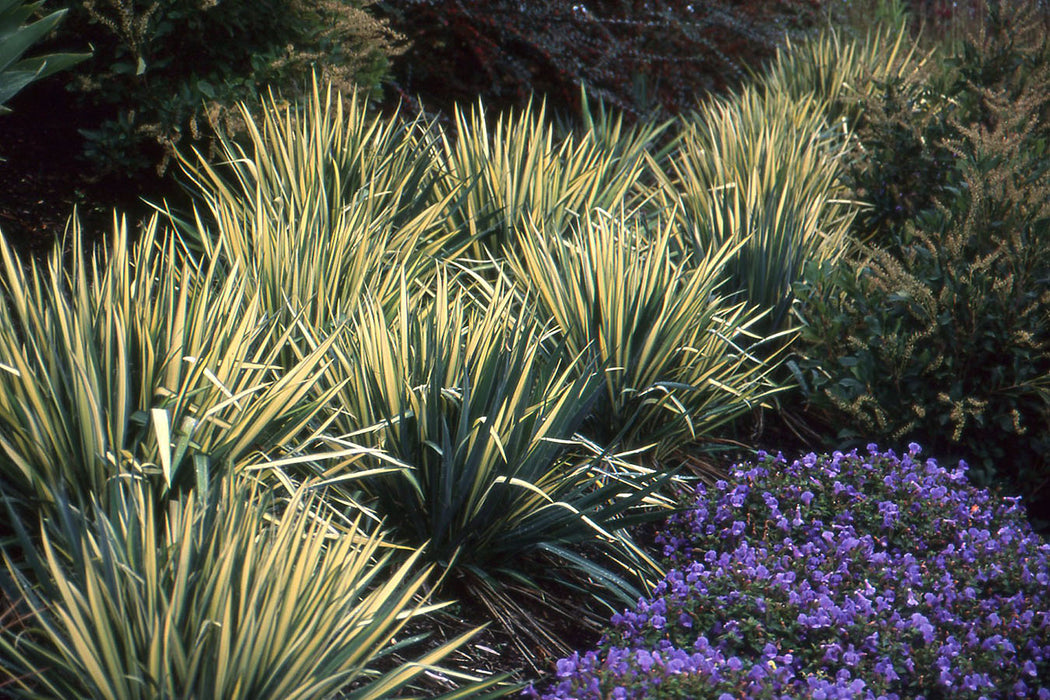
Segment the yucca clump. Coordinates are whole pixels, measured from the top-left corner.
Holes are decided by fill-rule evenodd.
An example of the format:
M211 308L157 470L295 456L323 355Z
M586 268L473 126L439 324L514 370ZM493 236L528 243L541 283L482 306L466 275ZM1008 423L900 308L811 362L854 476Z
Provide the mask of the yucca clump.
M668 157L667 166L658 172L661 200L674 211L680 227L681 246L694 253L692 260L700 262L704 255L727 244L739 245L725 265L726 292L736 292L749 304L769 310L769 317L758 325L766 335L786 330L793 324L789 315L794 299L792 285L801 278L804 265L811 261L835 260L844 251L853 211L840 180L845 140L842 132L828 124L822 103L811 94L797 98L781 92L765 92L749 85L737 94L705 104L684 123L682 133Z
M23 600L25 630L0 630L0 651L14 696L142 698L218 697L235 698L321 698L354 684L354 698L387 698L467 640L473 632L452 640L389 672L379 672L376 660L405 646L399 632L414 617L435 609L421 593L430 569L416 570L417 551L399 564L381 534L368 534L358 520L345 525L336 521L321 499L301 489L283 504L259 486L228 478L215 489L156 506L148 482L132 478L113 490L106 502L95 501L90 512L80 511L64 500L60 517L40 524L39 545L23 530L20 539L20 562L4 551L6 570L0 582ZM495 678L476 687L479 691L499 680Z
M294 354L289 336L267 313L241 277L225 275L216 264L201 262L155 217L143 226L134 244L125 221L115 222L109 248L87 252L77 223L69 240L75 253L66 262L57 248L47 262L25 261L0 239L0 445L5 457L0 466L0 481L6 495L32 511L52 509L59 493L85 508L115 483L132 475L153 477L158 493L173 493L207 484L210 479L299 449L303 430L320 412L327 398L322 394L309 395L309 389L325 371L324 357L331 338L284 365L278 359Z
M998 499L967 484L964 465L950 472L931 460L919 460L919 446L913 444L902 458L871 445L866 453L811 455L789 464L783 457L760 453L756 461L736 467L728 481L698 487L696 502L659 537L672 569L650 597L615 617L598 650L578 653L557 663L558 680L545 692L531 692L541 698L842 698L989 697L1048 698L1050 670L1050 547L1031 531L1018 499Z
M280 315L287 324L293 317L320 331L331 330L368 295L386 306L396 303L402 278L412 280L432 270L430 258L447 247L443 226L450 213L449 197L438 190L441 178L435 167L439 136L435 126L422 118L407 121L373 113L362 91L343 96L332 85L322 88L315 74L310 93L297 104L285 104L272 94L261 104L261 118L252 118L254 107L242 103L239 109L247 124L247 144L223 136L219 140L223 165L214 164L202 153L181 160L199 204L195 221L179 222L183 238L231 275L242 276L268 312Z
M354 684L359 697L387 697L463 643L465 636L421 654L420 662L383 674L377 665L410 617L432 610L420 596L427 571L414 566L422 552L390 547L360 511L337 517L323 498L295 485L335 457L344 467L374 450L313 450L309 438L324 422L332 388L319 388L336 335L326 335L309 348L300 347L274 318L267 318L243 279L197 259L173 231L163 237L154 217L131 245L126 226L117 225L111 249L86 254L75 225L69 271L56 250L48 263L24 262L1 240L0 373L0 446L5 454L0 484L5 510L1 585L18 618L0 627L0 685L17 696L134 697L316 697Z
M422 558L448 572L442 584L484 607L513 638L527 660L560 651L565 643L531 619L527 603L582 625L596 618L593 611L569 610L545 594L554 587L588 585L594 594L588 605L612 607L635 596L645 583L659 577L659 570L631 539L626 527L665 513L669 503L654 494L668 476L627 463L581 439L578 432L592 411L600 379L586 359L567 357L549 331L521 305L517 292L503 283L488 288L467 274L462 279L447 269L438 271L432 284L404 290L398 307L389 320L378 303L365 303L334 347L335 372L320 384L320 391L337 391L328 436L319 439L338 447L352 440L389 456L369 469L360 463L332 464L320 474L333 503L358 503L383 522L394 542L423 550Z
M268 101L247 145L223 141L228 164L212 166L200 156L186 167L202 195L195 222L178 221L180 231L214 268L240 280L287 335L279 363L325 354L332 366L305 390L332 409L303 428L312 445L323 445L331 460L293 456L279 460L289 479L320 479L335 504L384 520L394 541L424 550L423 558L450 569L446 582L485 602L504 626L520 631L526 656L554 638L517 622L530 616L505 595L507 581L537 601L544 598L542 577L571 588L586 583L599 607L616 598L630 597L659 573L624 531L668 504L655 491L668 477L662 464L637 465L615 455L624 447L650 449L657 458L704 439L778 390L769 377L771 365L747 351L759 341L750 331L763 310L723 296L723 264L739 246L731 239L707 251L682 252L678 222L654 208L650 179L662 156L656 142L665 125L629 127L608 111L590 115L587 134L563 134L547 122L542 107L505 115L493 124L480 106L468 116L458 112L455 135L421 119L407 125L370 114L363 99L337 99L316 87L309 102L297 107Z
M928 57L921 54L911 35L911 27L904 16L894 12L877 13L873 25L868 18L862 25L868 29L862 37L833 23L822 29L818 36L798 41L788 40L765 69L754 76L756 87L767 93L785 95L795 102L813 98L822 105L829 124L838 126L844 121L849 128L854 128L863 114L864 98L888 81L910 76L923 67Z
M537 107L531 102L522 109L509 111L493 120L480 102L468 111L457 107L454 113L454 132L442 132L439 190L449 211L446 223L454 251L466 246L475 257L502 256L504 248L515 250L521 238L530 236L530 225L558 232L566 231L572 221L597 210L636 209L647 193L643 183L649 159L660 154L655 142L669 125L647 122L628 127L621 116L601 108L596 114L584 107L584 128L577 132L558 130L549 118L545 101ZM580 94L586 106L587 93Z
M675 221L658 222L649 228L621 212L616 215L598 213L581 218L563 235L547 227L534 227L508 262L518 284L527 290L535 316L552 322L570 357L583 356L589 360L588 371L600 371L603 390L588 427L598 442L634 449L651 447L657 460L688 444L703 443L734 418L763 403L779 389L767 376L775 363L765 363L746 350L759 338L751 330L764 320L765 313L726 291L725 269L739 255L742 245L730 240L711 248L706 254L676 262L671 248L679 230Z

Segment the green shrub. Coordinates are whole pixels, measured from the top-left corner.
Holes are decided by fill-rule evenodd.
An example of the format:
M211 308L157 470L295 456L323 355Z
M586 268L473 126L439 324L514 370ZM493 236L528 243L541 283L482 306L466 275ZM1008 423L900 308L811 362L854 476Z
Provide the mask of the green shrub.
M38 42L57 25L65 14L64 10L53 12L44 17L28 24L24 24L43 3L18 0L0 0L0 114L11 111L4 106L7 101L27 85L34 81L70 67L87 58L90 54L51 54L22 59L23 54L34 44Z
M814 388L820 404L829 403L852 419L848 435L922 439L948 454L969 460L973 479L984 486L997 482L1035 502L1046 498L1050 469L1050 304L1050 209L1046 205L1050 184L1044 175L1036 186L1019 182L1026 176L1010 161L997 164L971 163L963 175L968 192L951 205L928 212L905 229L912 242L897 251L878 250L854 272L846 269L813 285L805 313L808 356L821 360Z
M19 697L38 697L41 690L52 697L133 698L319 698L354 684L351 698L386 698L462 645L475 633L471 631L384 673L375 661L406 646L401 631L412 618L434 609L422 594L429 570L413 571L419 551L397 566L383 537L365 532L355 523L342 527L320 507L320 500L298 491L288 503L279 504L262 489L228 480L206 499L201 492L157 508L147 485L133 478L120 485L106 501L95 501L93 518L62 501L57 520L41 522L39 546L23 531L19 562L6 550L7 588L19 592L31 614L26 631L0 630L0 649L15 675L13 692ZM22 572L32 569L43 586L31 586Z
M892 77L879 85L872 95L861 100L863 115L855 131L856 141L859 145L851 155L846 178L857 198L865 203L858 213L853 232L856 239L886 245L899 243L903 224L934 205L938 199L949 195L960 186L959 172L955 165L956 158L947 140L957 133L951 125L953 113L951 98L927 83L907 78Z
M92 42L96 56L72 85L82 97L82 112L95 115L98 125L86 128L87 152L95 173L138 174L151 167L163 173L177 148L210 135L209 122L236 132L238 125L237 102L265 94L265 86L279 87L291 96L307 87L311 66L345 90L357 84L370 88L376 87L385 73L389 56L397 52L397 37L363 9L372 3L367 0L329 0L323 3L300 0L113 0L65 1L70 13L65 35Z
M1002 115L995 103L1019 101L1027 93L1029 115L1041 123L1050 115L1050 100L1035 104L1050 56L1045 30L1047 18L1033 2L1011 3L1007 8L990 1L987 16L978 26L980 33L967 36L950 54L944 46L936 58L927 60L913 72L888 75L874 83L876 88L860 95L855 147L849 157L848 181L856 196L867 204L855 222L855 237L890 246L900 244L905 223L944 197L950 197L962 185L953 142L963 138L962 130L982 125L992 129Z
M912 209L900 223L883 219L875 232L882 246L840 270L818 272L805 290L806 349L813 374L803 377L815 403L848 425L839 437L911 439L929 444L943 454L969 461L974 482L1023 493L1037 519L1045 518L1050 496L1050 202L1050 152L1043 115L1050 104L1050 56L1041 38L1033 50L1015 51L1016 72L994 74L999 86L974 84L975 65L958 69L971 75L955 101L959 106L944 123L951 137L932 138L917 152L927 164L939 153L952 153L953 172L933 183L932 204ZM1003 41L1013 44L1013 35L996 36L992 27L981 52L963 55L996 61ZM922 113L911 113L920 124L926 123Z

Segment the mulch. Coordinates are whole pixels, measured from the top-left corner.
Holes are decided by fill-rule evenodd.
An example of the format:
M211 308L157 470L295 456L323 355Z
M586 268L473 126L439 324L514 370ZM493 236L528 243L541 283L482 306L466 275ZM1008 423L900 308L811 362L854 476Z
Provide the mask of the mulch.
M149 210L139 197L157 187L159 181L137 175L135 179L98 171L84 156L85 139L79 130L93 127L97 119L78 106L75 95L66 90L60 81L51 80L32 84L6 104L13 112L0 116L0 232L20 252L40 257L46 254L63 235L75 209L91 242L110 229L114 207L136 218Z

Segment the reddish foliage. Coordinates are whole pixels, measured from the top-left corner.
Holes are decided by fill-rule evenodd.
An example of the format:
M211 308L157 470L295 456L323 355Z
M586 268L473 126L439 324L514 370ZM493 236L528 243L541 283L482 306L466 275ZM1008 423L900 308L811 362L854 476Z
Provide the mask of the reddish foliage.
M421 97L427 109L446 109L454 102L472 102L481 96L487 105L501 107L524 102L533 94L545 95L554 108L574 111L582 82L590 93L634 116L660 111L674 114L691 107L706 93L725 89L744 78L748 68L771 56L786 34L810 27L819 16L821 0L590 0L391 0L382 5L395 27L412 42L412 49L398 62L396 86L405 98Z

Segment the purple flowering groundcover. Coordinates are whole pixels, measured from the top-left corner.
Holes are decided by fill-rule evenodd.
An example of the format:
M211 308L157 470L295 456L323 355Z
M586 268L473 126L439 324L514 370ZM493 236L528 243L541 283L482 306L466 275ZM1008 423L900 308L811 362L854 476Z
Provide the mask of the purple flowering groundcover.
M923 461L914 442L902 458L869 445L867 454L809 455L789 465L782 456L759 453L754 463L734 468L733 481L697 487L695 506L672 518L660 541L669 572L650 597L639 601L635 609L614 616L599 648L558 661L556 681L544 691L529 687L525 695L543 700L629 698L817 698L898 698L1050 698L1050 546L1032 532L1017 498L997 499L967 483L964 464L949 472L931 459Z

